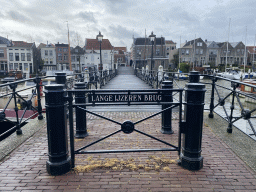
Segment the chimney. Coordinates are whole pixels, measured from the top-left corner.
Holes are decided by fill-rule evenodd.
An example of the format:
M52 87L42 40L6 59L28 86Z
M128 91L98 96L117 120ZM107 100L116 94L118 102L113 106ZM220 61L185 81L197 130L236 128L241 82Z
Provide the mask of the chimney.
M205 39L205 42L207 42L207 39Z

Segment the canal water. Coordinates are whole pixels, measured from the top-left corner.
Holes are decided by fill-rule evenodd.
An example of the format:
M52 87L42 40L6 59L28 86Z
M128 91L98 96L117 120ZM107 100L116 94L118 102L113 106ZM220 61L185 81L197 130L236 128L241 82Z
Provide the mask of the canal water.
M225 100L225 103L224 107L223 106L218 106L218 107L214 109L214 112L221 116L221 117L226 118L226 114L224 108L225 106L225 108L228 115L229 117L230 115L230 108L232 101L232 95ZM205 110L209 109L210 107L211 91L211 80L209 79L202 79L204 80L200 80L200 82L206 84L205 103ZM248 135L253 134L253 132L247 120L241 119L234 123L235 126ZM233 115L233 117L240 117L241 115L242 109L239 104L239 102L235 99ZM244 98L239 98L244 109L252 110L256 108L256 104L252 103L246 102ZM225 98L230 92L231 91L223 88L217 87L219 93L221 98ZM231 82L223 80L219 80L215 83L217 84L228 88L231 88ZM179 85L183 89L188 82L183 80L177 81L177 79L175 83L174 81L174 88L178 88ZM214 105L218 104L219 97L215 90L214 99ZM256 120L253 118L250 119L254 127L255 130L256 128ZM224 126L223 124L223 129L227 129L227 124L225 124ZM256 112L253 112L251 116L256 116ZM253 138L256 140L256 136L250 136ZM185 94L183 94L184 98Z

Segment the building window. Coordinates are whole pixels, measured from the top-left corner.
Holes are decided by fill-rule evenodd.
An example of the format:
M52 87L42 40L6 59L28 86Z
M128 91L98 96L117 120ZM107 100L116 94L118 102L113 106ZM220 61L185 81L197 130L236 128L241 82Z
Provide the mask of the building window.
M15 53L15 61L19 61L19 53Z
M185 53L185 49L182 49L182 55L186 54Z
M19 70L23 71L22 70L22 63L19 63Z
M27 53L27 61L31 61L31 53Z
M68 52L68 48L63 48L63 52Z
M9 60L12 61L13 61L13 53L9 53Z
M48 56L48 50L45 50L45 56Z
M203 53L203 49L200 49L200 55L204 54Z
M21 53L21 61L25 61L25 53Z
M9 70L13 70L13 63L10 63L9 66Z
M186 55L189 55L189 49L186 49Z
M58 53L58 60L61 61L62 59L62 53Z
M199 53L199 49L196 49L196 55L200 54Z
M28 63L24 63L24 70L27 71L28 71Z
M64 54L64 61L67 61L68 59L68 58L67 54Z
M0 57L4 57L4 49L0 49Z
M18 69L18 63L14 63L14 70Z
M62 48L58 48L58 51L61 52L62 52Z
M74 62L75 62L75 56L71 56L71 61Z
M202 46L202 42L197 42L197 46Z
M53 55L53 51L51 50L49 50L49 55L52 56Z
M156 55L159 56L160 54L160 50L158 49L156 49Z

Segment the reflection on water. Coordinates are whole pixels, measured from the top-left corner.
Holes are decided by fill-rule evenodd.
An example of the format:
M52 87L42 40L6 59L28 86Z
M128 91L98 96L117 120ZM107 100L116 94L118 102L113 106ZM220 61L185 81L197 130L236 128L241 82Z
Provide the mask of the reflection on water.
M225 100L225 105L223 106L219 106L214 109L214 113L215 112L226 119L226 115L230 116L231 109L230 108L232 101L232 95ZM253 132L247 120L241 119L236 122L233 124L237 127L242 131L247 134L253 134ZM207 84L207 83L211 83L211 80L207 79L204 79L199 82L206 83L205 104L205 109L209 109L210 108L211 88L211 84ZM239 103L235 97L234 104L233 117L240 117L241 115L242 108L240 107ZM243 108L246 109L252 110L256 108L256 104L247 102L246 103L244 98L239 98L241 102ZM230 92L230 90L225 89L217 86L218 92L221 98L225 98ZM219 80L215 83L218 85L225 86L223 87L231 88L231 82L230 82L223 80ZM177 81L180 87L184 88L187 81ZM219 98L215 90L214 103L215 106L218 102ZM255 130L256 128L256 120L253 118L250 119L254 127ZM256 112L252 112L251 117L256 116ZM174 88L178 88L175 82L174 83ZM227 124L222 127L226 129L228 125ZM256 137L252 135L252 138L256 139ZM225 107L227 114L225 112L224 107Z

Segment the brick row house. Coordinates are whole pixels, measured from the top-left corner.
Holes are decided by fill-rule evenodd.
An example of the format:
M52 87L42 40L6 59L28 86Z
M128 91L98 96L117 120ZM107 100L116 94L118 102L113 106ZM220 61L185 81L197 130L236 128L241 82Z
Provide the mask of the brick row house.
M252 65L255 66L256 62L256 47L254 46L247 46L247 62Z
M189 64L194 64L194 66L199 66L208 65L217 66L220 64L225 64L227 58L227 63L233 65L242 65L244 62L244 57L245 45L241 42L231 42L227 44L227 42L223 42L207 41L208 40L203 41L200 37L196 39L192 40L185 43L179 50L179 54L181 61L182 62L191 63Z
M157 70L160 65L162 65L166 71L169 67L169 59L167 55L166 44L165 38L163 37L157 38L156 36L153 46L153 62L151 67L152 44L150 38L146 37L144 38L133 38L133 42L131 50L131 58L135 67L141 69L142 67L146 68L144 67L148 66L150 70L152 66L152 70Z
M127 48L125 47L114 47L114 65L117 66L126 66L128 63L126 52L127 52Z

